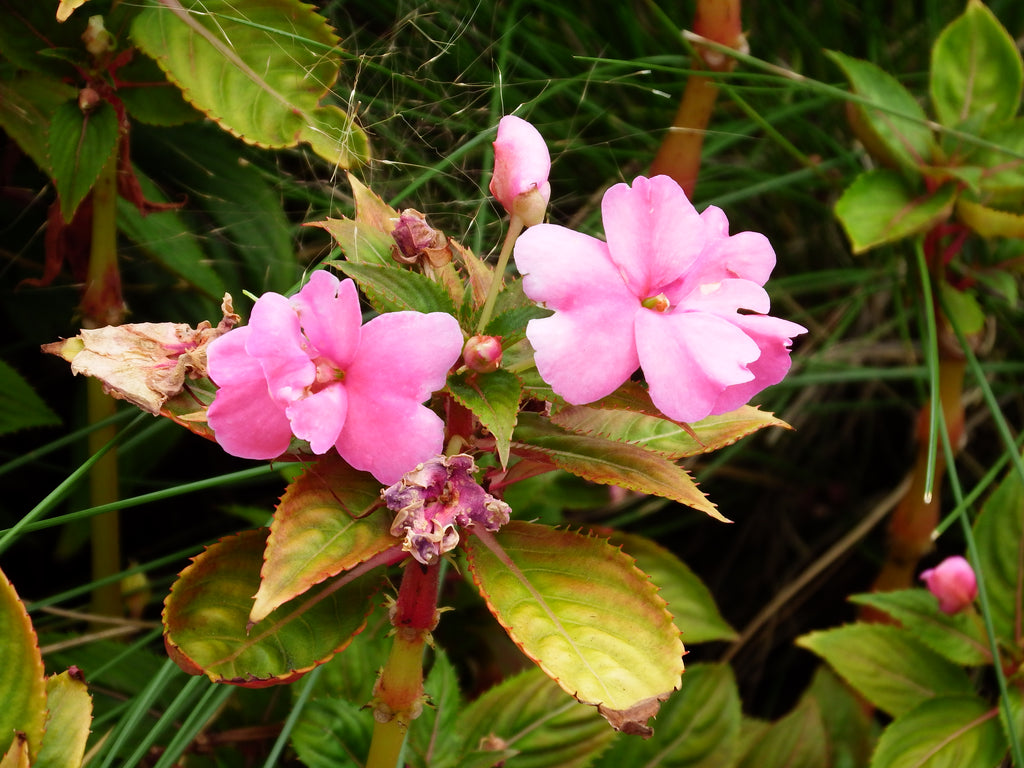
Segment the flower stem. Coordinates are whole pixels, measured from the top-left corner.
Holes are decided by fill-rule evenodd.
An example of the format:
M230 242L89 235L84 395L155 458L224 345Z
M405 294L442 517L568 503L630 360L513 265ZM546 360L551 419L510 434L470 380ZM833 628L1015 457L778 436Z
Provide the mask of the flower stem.
M492 315L497 296L501 289L504 276L515 241L523 229L524 225L520 216L512 214L510 222L489 289L477 326L476 333L482 334Z
M437 592L440 568L438 564L425 566L409 558L406 562L397 600L391 611L391 618L394 628L394 642L387 662L375 687L372 705L375 721L374 732L365 768L395 768L399 760L409 725L421 712L424 698L422 661L424 645L430 641L430 634L437 623Z

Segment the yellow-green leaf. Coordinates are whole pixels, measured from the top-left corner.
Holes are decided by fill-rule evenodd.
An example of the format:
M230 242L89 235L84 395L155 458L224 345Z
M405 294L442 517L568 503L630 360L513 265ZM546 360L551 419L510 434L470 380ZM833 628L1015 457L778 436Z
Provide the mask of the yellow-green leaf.
M46 686L48 713L42 745L34 768L78 768L82 764L92 719L92 701L80 672L73 669L47 678Z
M618 730L649 735L648 718L655 715L661 702L681 684L683 648L678 629L651 580L635 566L632 559L604 539L514 520L493 536L481 531L465 540L470 572L489 608L519 647L565 690L580 701L595 706Z
M0 684L0 754L17 755L22 748L15 735L21 733L27 737L26 752L34 759L40 748L46 715L46 697L43 665L36 635L30 619L13 586L4 573L0 572Z

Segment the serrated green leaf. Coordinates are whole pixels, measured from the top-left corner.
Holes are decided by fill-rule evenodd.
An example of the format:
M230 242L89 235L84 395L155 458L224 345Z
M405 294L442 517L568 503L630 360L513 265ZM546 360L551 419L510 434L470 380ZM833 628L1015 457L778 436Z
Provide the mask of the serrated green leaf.
M27 736L29 754L34 759L40 748L43 735L47 704L43 665L36 635L29 617L13 586L4 573L0 570L0 658L4 659L0 667L0 725L0 756L7 752L18 731Z
M678 687L683 668L680 635L654 585L629 557L603 539L514 520L492 537L479 531L464 542L471 574L489 608L517 645L566 691L584 703L595 705L615 727L633 733L644 732L647 719L657 713L658 703Z
M875 728L871 714L862 700L825 665L819 665L804 696L814 698L818 705L830 749L830 766L837 768L855 768L867 764L875 743Z
M92 188L104 166L116 149L118 140L118 120L113 105L104 101L87 114L83 114L76 100L70 100L61 105L54 113L50 122L47 143L50 169L60 198L61 212L65 221L70 222L79 205Z
M122 83L116 92L133 119L145 124L159 126L173 126L202 119L204 115L184 100L180 90L168 82L163 72L154 60L138 51L130 61L118 70L118 77Z
M870 764L871 768L993 768L1001 763L1007 749L998 721L998 709L974 696L940 697L922 702L890 723L882 733Z
M312 149L327 161L345 168L368 159L366 135L340 109L320 103L338 77L340 60L334 52L339 39L313 7L294 0L253 0L245 4L244 19L238 19L238 9L228 0L204 0L201 14L193 13L175 2L145 7L132 22L131 35L136 45L159 64L170 80L180 88L186 100L230 132L253 144L274 148L291 147L302 141L312 142Z
M463 707L457 672L445 653L435 648L433 664L424 681L424 688L427 698L422 714L414 721L410 730L406 758L414 768L430 768L448 760L457 759L465 745L455 725Z
M982 237L989 238L997 237L1012 238L1024 238L1024 216L1007 211L1000 210L971 201L966 200L961 197L957 202L955 211L958 219Z
M856 604L870 606L892 617L930 647L952 662L967 666L991 664L991 656L986 638L978 616L971 611L950 615L939 611L936 597L923 588L854 595L849 599Z
M119 196L117 202L117 223L120 230L156 261L179 278L211 298L219 301L225 293L225 283L208 262L208 257L200 247L197 239L178 213L172 210L162 211L157 215L143 215L134 204ZM166 202L166 198L152 180L136 168L135 173L145 198L154 202Z
M655 733L650 739L618 738L596 764L597 768L620 768L658 765L662 768L733 768L737 757L741 717L740 698L731 668L724 664L696 664L688 667L678 694L670 698L659 714Z
M1005 197L1011 202L1019 202L1024 189L1024 142L1024 118L1017 117L998 124L985 131L984 139L1002 149L986 146L980 146L972 149L969 161L983 169L980 185L986 196L994 196L998 200Z
M47 708L48 712L42 746L33 768L79 768L82 764L92 719L92 701L84 681L78 676L65 672L46 679Z
M936 147L927 116L912 94L893 77L872 63L856 59L835 51L827 51L827 55L840 66L850 83L852 91L878 107L874 108L861 104L851 104L850 108L857 111L862 121L858 134L870 151L882 155L881 159L893 161L906 168L916 169L932 161ZM866 130L867 136L859 135Z
M357 283L375 310L382 313L398 311L440 312L455 315L456 311L453 302L442 286L421 273L398 267L364 263L360 264L347 261L338 261L331 264Z
M936 696L970 694L973 688L964 670L933 651L907 630L885 625L858 623L827 630L813 632L798 638L797 643L824 658L836 672L870 702L894 717L909 711L923 700Z
M691 456L723 448L761 429L771 426L789 427L786 423L772 414L748 405L726 414L711 416L690 426L697 439L678 423L664 417L616 409L602 409L599 404L592 406L570 406L559 409L552 414L551 421L567 429L584 434L589 434L641 446L673 459Z
M1010 647L1020 647L1024 639L1024 548L1024 515L1020 514L1024 506L1024 487L1016 473L1011 470L985 503L973 527L978 549L979 561L977 565L984 576L993 625L999 642Z
M372 712L362 703L347 700L337 697L322 697L310 700L303 709L292 731L291 742L301 762L308 768L362 768L370 748L374 724ZM371 674L372 670L365 670L363 674Z
M61 105L76 97L77 91L73 86L53 77L35 73L20 73L13 78L0 80L0 126L36 164L41 169L51 176L47 138L51 117Z
M821 711L817 701L812 698L804 698L790 713L764 730L738 764L738 768L818 768L829 765L828 756L828 744Z
M522 386L517 376L502 368L486 374L464 373L448 377L447 388L456 401L476 415L480 422L493 435L502 467L507 466L510 442L517 420L518 408L522 390Z
M27 381L11 367L0 360L0 434L6 434L33 427L56 425L60 423L60 419L35 392Z
M846 189L836 204L835 212L850 240L855 253L861 253L875 246L893 242L924 231L949 217L956 197L955 185L948 184L929 194L919 194L914 192L899 173L887 170L877 170L863 173Z
M348 570L400 543L390 532L391 515L385 514L368 514L380 501L380 484L370 474L354 470L339 458L327 457L309 465L301 476L288 486L275 511L264 555L260 584L249 615L250 622L259 622L282 604L300 595L326 579Z
M343 649L364 626L373 595L384 574L367 574L339 588L336 583L321 584L271 613L266 619L246 629L253 596L259 587L260 573L268 531L263 528L228 537L207 548L180 574L165 602L163 616L166 649L177 664L191 674L205 674L212 680L251 688L291 682Z
M507 680L486 692L463 710L458 719L457 728L468 750L456 766L495 764L504 757L515 756L508 768L583 768L614 739L614 733L592 708L581 705L567 696L552 680L536 669L531 669ZM489 745L488 754L477 752L481 743ZM494 755L488 764L488 755Z
M947 127L956 127L973 118L992 123L1015 116L1020 103L1024 72L1021 56L1013 39L990 10L980 0L970 0L964 13L948 25L939 36L932 49L929 88L935 112L940 122Z
M621 545L626 553L634 557L637 565L660 589L661 596L665 599L684 640L687 645L718 640L730 641L738 637L735 631L722 617L709 590L690 568L676 556L650 539L636 534L614 532L609 539L612 544Z
M668 498L690 506L723 521L727 521L701 492L685 470L666 458L645 448L602 438L567 433L537 414L524 412L519 415L519 420L513 436L513 444L523 453L537 452L552 461L557 467L592 481Z
M526 296L522 288L522 278L509 282L498 295L495 305L494 314L484 330L485 335L501 337L505 346L511 345L525 338L526 328L529 321L550 316L552 311L538 305Z

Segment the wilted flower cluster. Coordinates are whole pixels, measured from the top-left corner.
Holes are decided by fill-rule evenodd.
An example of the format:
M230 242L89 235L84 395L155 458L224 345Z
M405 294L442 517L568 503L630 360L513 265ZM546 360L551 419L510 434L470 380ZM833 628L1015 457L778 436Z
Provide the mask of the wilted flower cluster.
M524 277L523 288L530 298L555 311L551 317L531 320L527 332L541 377L571 404L586 404L610 394L642 367L654 404L670 418L689 423L738 408L765 387L780 381L789 369L791 338L807 330L795 323L768 316L769 298L763 287L776 261L766 237L749 231L730 236L724 212L712 206L698 215L681 188L669 177L659 176L613 186L603 197L602 212L607 242L557 225L541 224L526 231L515 244L515 262Z
M441 555L455 548L460 540L457 528L478 525L489 531L495 531L509 521L510 509L506 503L491 496L472 477L476 465L471 455L460 454L449 457L440 456L421 464L383 492L387 508L397 512L390 532L397 537L404 537L404 549L420 562L428 565L438 561Z

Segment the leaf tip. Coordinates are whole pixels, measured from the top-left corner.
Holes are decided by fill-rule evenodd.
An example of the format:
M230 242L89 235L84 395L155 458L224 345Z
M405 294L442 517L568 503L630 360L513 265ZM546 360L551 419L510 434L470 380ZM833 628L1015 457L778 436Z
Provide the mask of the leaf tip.
M653 735L653 728L648 725L648 720L656 716L660 708L661 703L667 699L671 692L666 693L644 699L625 709L618 710L607 707L602 704L598 704L598 711L609 723L616 730L628 735L637 735L645 739Z

